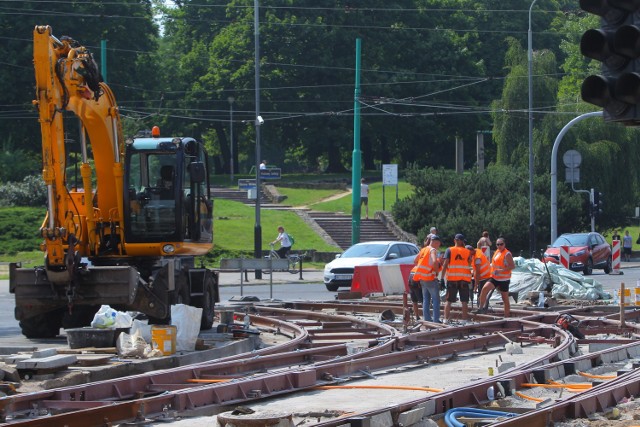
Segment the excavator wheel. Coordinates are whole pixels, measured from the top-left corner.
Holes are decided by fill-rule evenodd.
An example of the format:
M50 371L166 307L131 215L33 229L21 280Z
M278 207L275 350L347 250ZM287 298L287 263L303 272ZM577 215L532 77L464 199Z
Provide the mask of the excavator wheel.
M60 329L62 325L63 310L57 310L51 312L34 316L20 321L19 324L22 330L23 335L30 339L41 338L53 338L59 335Z
M215 314L214 308L216 299L216 293L215 280L212 274L206 274L205 282L203 288L203 296L198 297L194 297L193 306L200 307L203 309L201 323L201 330L208 330L212 328L214 320Z

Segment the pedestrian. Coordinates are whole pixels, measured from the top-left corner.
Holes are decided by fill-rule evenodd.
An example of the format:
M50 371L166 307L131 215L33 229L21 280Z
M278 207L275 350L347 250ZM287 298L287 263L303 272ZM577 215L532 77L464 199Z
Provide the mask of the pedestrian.
M259 166L259 169L262 170L266 170L267 168L267 162L266 160L262 160L262 161Z
M426 241L428 245L430 242L431 237L438 234L437 231L438 231L436 227L434 226L430 228L430 232L427 236L425 241Z
M477 243L477 248L489 247L489 249L492 245L492 241L490 240L489 233L488 231L483 231L481 236ZM486 256L490 256L490 251L488 251Z
M491 276L491 270L490 263L481 246L479 241L477 247L475 251L472 263L473 265L473 283L474 285L473 292L480 295L483 287L488 280ZM479 298L478 301L479 304Z
M459 293L462 306L462 319L468 320L468 306L472 274L471 267L473 252L465 247L465 236L462 234L456 234L454 238L454 246L447 249L444 255L444 262L440 279L442 281L446 280L446 299L444 313L444 323L448 323L452 303L456 301Z
M511 253L506 247L505 238L499 237L496 242L496 250L492 258L491 267L491 277L483 286L479 301L480 307L476 312L476 314L486 313L488 305L486 306L488 295L492 290L497 289L500 291L504 305L504 317L510 317L509 287L511 275L511 271L516 267Z
M632 238L628 230L625 230L625 234L623 238L623 253L624 261L629 262L631 261L631 256L633 243Z
M361 179L360 192L360 205L364 204L365 208L365 212L366 214L365 219L369 220L368 219L368 204L369 186L365 183L365 179L363 178Z
M614 233L612 237L612 241L618 240L619 242L620 238L619 231L620 230L616 229L615 228Z
M427 246L425 255L419 261L416 272L414 275L414 280L419 280L421 286L423 298L423 317L424 321L440 323L440 285L437 276L440 270L441 264L438 255L438 250L441 244L441 238L437 235L431 235L430 244ZM433 308L433 316L431 315L430 306Z
M410 272L408 286L409 284L409 294L412 302L413 310L416 320L420 320L418 303L423 303L423 297L420 281L415 279L415 273L417 272L420 261L424 256L429 254L429 248L430 240L429 238L425 238L423 245L419 252L414 259L414 266Z
M286 256L291 249L292 244L290 239L283 226L279 226L277 230L279 234L275 240L270 245L274 245L279 241L281 246L277 251L279 258L286 258Z

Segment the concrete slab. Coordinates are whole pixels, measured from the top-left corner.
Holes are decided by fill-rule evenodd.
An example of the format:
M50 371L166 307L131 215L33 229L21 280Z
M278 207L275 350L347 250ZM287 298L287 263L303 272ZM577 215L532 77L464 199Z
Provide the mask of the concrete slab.
M25 360L19 361L16 365L17 369L33 369L37 370L62 368L76 363L77 359L76 355L57 355L49 357L36 359L33 358Z

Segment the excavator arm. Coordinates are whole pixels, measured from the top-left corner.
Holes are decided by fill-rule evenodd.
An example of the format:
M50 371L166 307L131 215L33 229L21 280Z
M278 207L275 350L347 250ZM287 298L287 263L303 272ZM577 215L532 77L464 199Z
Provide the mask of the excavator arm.
M113 93L107 85L102 82L95 62L90 52L71 38L58 39L52 35L50 26L37 26L34 31L34 62L36 82L36 99L34 103L38 109L42 138L43 177L48 193L47 217L41 229L47 269L66 271L78 256L94 256L100 249L99 229L106 222L116 226L109 228L119 234L117 241L121 243L116 250L122 252L124 237L122 232L123 204L123 173L124 144L119 113ZM82 164L80 169L84 188L68 190L65 173L67 155L65 145L64 111L71 111L79 118L81 125ZM87 135L93 154L94 170L90 165L88 151ZM99 198L93 186L94 174L100 190Z

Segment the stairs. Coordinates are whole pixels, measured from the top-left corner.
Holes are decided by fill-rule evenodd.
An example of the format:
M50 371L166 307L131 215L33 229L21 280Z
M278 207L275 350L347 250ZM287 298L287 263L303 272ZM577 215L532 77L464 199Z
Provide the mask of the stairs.
M351 243L352 231L352 220L351 215L310 211L307 215L314 220L342 249L346 249L353 245ZM363 220L360 223L360 242L380 240L399 240L399 238L395 235L378 219Z

